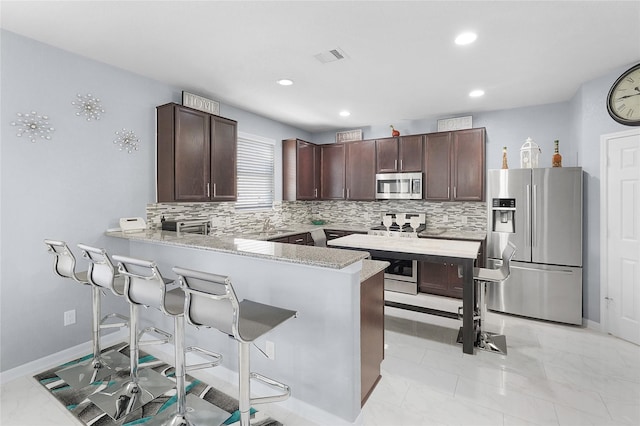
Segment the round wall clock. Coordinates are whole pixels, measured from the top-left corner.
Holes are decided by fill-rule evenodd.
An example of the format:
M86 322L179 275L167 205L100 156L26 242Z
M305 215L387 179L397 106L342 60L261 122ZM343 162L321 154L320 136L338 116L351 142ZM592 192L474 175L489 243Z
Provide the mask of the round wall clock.
M640 63L626 71L615 81L610 90L607 99L607 109L611 117L616 121L622 124L632 126L640 126Z

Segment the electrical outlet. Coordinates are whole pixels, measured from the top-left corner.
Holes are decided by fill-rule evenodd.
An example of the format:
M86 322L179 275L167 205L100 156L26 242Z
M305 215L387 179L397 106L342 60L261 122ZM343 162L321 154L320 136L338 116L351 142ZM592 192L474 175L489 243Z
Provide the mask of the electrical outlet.
M68 326L76 323L76 312L75 310L71 310L69 311L65 311L64 314L64 326Z
M274 360L275 360L275 343L271 341L266 341L265 346L265 352L268 358Z

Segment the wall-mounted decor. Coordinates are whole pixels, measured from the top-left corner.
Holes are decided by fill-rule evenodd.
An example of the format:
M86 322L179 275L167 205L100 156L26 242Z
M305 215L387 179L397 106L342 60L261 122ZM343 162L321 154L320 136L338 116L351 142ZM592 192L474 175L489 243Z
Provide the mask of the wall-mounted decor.
M353 129L355 130L342 131L336 133L336 143L344 142L357 141L362 140L362 129Z
M105 111L102 106L100 99L94 97L90 94L85 95L77 94L77 99L71 103L77 108L76 115L79 116L84 116L87 121L95 120L99 120L101 116Z
M466 116L462 117L450 118L438 120L438 132L459 130L472 128L472 116Z
M51 140L51 134L55 129L49 125L49 117L45 115L39 115L37 112L33 111L32 112L23 114L21 113L17 113L18 119L10 124L18 127L17 136L21 137L24 135L29 138L34 143L38 138L46 140Z
M607 109L611 117L620 124L631 126L640 126L640 62L627 70L615 81L610 90L607 97Z
M215 115L219 115L219 103L215 101L193 94L183 91L182 94L182 105L201 111L209 113Z
M139 139L133 131L123 128L122 130L114 132L117 136L116 140L113 141L113 143L119 145L119 149L126 152L131 153L138 150L138 145Z

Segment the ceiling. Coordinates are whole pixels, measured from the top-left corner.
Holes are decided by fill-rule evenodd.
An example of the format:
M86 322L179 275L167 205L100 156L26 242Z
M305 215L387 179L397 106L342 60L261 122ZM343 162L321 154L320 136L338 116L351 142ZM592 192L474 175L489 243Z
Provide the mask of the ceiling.
M572 98L582 83L640 60L640 1L297 1L1 1L0 8L2 28L99 61L280 121L310 132L355 128L368 125L396 124L412 120L567 101ZM322 64L314 55L338 48L346 54L343 60ZM460 32L472 30L478 34L477 42L466 46L455 46L454 39ZM291 78L295 84L284 88L275 83L280 78ZM486 92L482 98L469 98L468 92L479 88ZM345 118L338 115L342 109L352 113Z

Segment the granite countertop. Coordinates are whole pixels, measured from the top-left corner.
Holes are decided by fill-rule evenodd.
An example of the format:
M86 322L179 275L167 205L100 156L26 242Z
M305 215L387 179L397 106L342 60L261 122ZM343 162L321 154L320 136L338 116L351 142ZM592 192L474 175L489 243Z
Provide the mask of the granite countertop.
M387 268L390 264L389 262L376 260L365 259L363 262L360 279L362 283L369 278L382 271Z
M205 235L178 233L172 231L150 230L144 230L135 232L107 231L105 235L118 238L168 245L186 247L274 260L335 269L341 269L368 257L368 253L360 251L279 243L246 238L205 236Z
M459 240L482 241L486 239L486 232L484 231L447 230L437 229L428 229L418 234L418 238L446 239Z
M266 240L294 235L296 234L309 232L313 234L320 232L324 233L324 230L338 230L360 232L367 232L369 227L348 224L328 223L320 225L293 223L288 225L278 226L268 232L255 231L239 232L234 233L234 237L261 240Z

